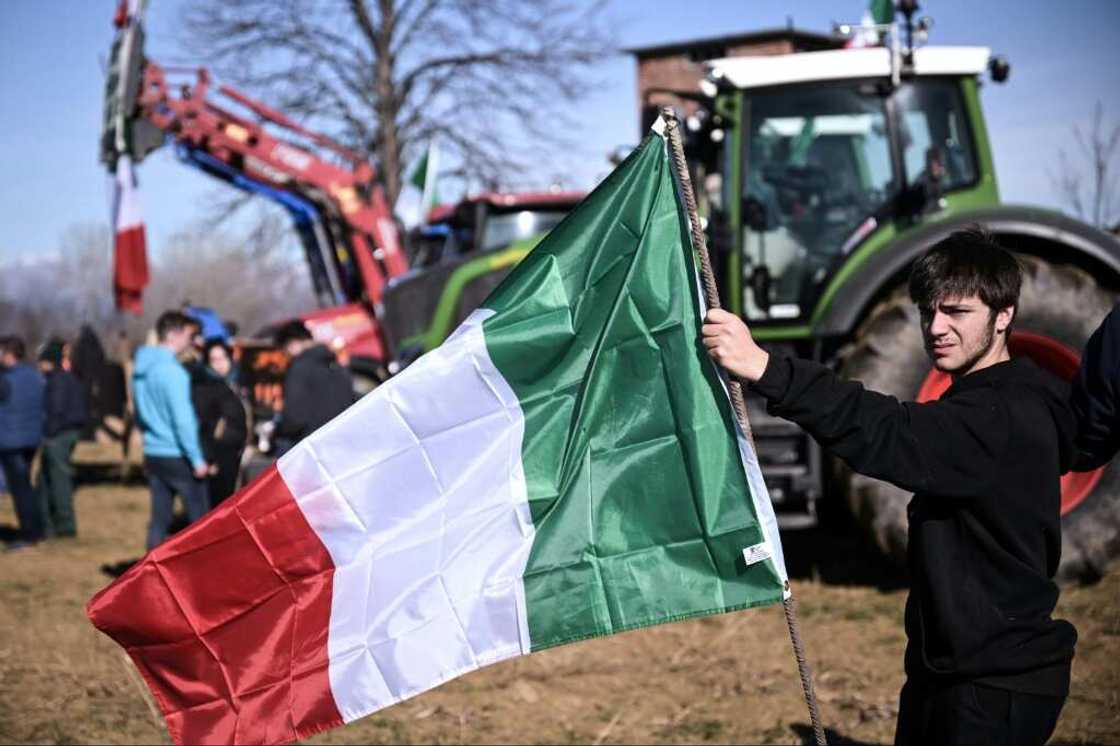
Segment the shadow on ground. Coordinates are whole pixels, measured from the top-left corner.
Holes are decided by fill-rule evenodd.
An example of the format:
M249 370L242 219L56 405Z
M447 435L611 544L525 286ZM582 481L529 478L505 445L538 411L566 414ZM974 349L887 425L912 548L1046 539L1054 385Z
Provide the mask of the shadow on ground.
M141 558L134 558L112 563L105 563L100 566L100 571L105 575L111 578L117 578L124 574L126 571L138 562Z

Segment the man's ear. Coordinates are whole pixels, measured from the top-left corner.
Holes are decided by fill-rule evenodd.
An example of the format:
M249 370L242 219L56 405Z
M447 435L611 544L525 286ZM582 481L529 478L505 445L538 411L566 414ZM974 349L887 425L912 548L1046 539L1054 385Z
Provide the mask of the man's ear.
M995 321L995 331L1002 334L1006 332L1013 320L1017 309L1013 305L999 311L996 316Z

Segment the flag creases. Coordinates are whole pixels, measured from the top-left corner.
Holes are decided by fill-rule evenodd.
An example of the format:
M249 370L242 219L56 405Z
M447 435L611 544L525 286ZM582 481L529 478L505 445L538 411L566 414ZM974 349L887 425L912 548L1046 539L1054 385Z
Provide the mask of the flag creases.
M176 535L89 603L93 622L126 647L157 696L175 742L288 741L371 713L480 666L554 645L670 621L781 601L785 576L772 511L753 451L736 426L723 380L699 342L702 309L693 254L663 140L654 134L543 240L450 338L293 448L271 470L182 534ZM741 550L763 543L775 549L770 557L746 566Z

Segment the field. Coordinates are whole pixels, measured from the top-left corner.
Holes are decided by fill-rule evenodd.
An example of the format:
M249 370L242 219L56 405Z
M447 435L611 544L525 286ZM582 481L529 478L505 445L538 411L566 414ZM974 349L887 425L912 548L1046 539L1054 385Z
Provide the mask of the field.
M780 607L667 625L555 649L487 668L348 726L316 736L308 743L811 743L811 733ZM111 579L105 570L141 555L147 514L146 488L136 482L123 486L109 478L87 479L76 496L80 537L77 541L56 541L0 556L0 743L167 743L167 734L139 677L120 648L94 630L83 614L84 602ZM892 739L904 641L901 625L904 583L851 533L800 533L785 538L803 632L831 743L882 743ZM1098 584L1064 591L1058 612L1077 626L1080 636L1071 693L1054 739L1056 743L1120 743L1120 571ZM0 526L15 525L10 499L2 498Z

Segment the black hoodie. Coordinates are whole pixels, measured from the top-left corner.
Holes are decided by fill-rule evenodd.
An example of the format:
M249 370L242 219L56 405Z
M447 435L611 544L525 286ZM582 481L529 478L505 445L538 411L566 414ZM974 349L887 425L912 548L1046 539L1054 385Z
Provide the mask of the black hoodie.
M334 353L323 345L313 345L293 359L285 375L283 386L283 410L276 431L277 437L297 442L307 436L342 412L355 401L352 380L348 372L339 363Z
M1120 449L1120 363L1120 304L1117 304L1090 338L1083 352L1080 366L1072 387L1071 404L1078 423L1077 444L1081 454L1075 468L1082 470L1094 469L1108 463Z
M774 357L755 389L769 400L769 412L798 423L856 471L889 482L915 494L908 507L911 589L906 608L906 673L913 678L967 679L1017 691L1063 696L1068 692L1069 670L1077 634L1068 622L1050 618L1059 594L1053 579L1061 555L1059 475L1068 469L1073 457L1074 421L1063 384L1024 358L998 363L961 378L936 402L915 404L865 390L858 382L843 380L826 367L807 361Z

